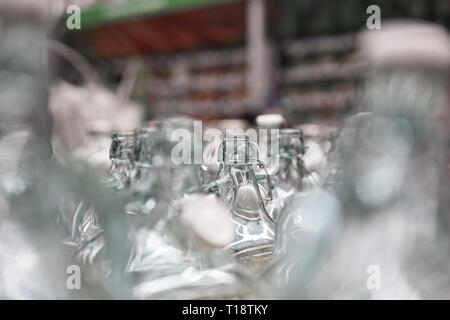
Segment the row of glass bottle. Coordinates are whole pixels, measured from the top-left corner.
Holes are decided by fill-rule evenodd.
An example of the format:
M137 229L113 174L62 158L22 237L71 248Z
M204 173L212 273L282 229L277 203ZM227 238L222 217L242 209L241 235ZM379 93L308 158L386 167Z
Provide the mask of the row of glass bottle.
M219 169L214 173L214 166L185 164L175 164L171 157L176 142L172 141L171 136L175 129L185 129L192 134L194 121L183 118L173 118L156 122L152 128L137 129L134 133L114 134L110 152L112 165L105 185L129 199L125 208L130 236L134 244L128 263L126 272L132 275L132 296L138 298L196 298L251 297L258 296L263 284L257 280L271 262L273 255L277 221L286 200L302 190L302 182L306 176L302 158L305 151L301 130L285 129L279 131L278 141L271 166L267 169L261 158L259 147L247 134L229 132L223 135L220 143L213 141L206 146L205 152L215 149ZM78 253L85 263L92 265L92 274L107 273L104 261L97 257L103 248L101 223L95 209L81 204L73 218L71 241L79 248ZM260 145L267 146L267 141L261 141Z

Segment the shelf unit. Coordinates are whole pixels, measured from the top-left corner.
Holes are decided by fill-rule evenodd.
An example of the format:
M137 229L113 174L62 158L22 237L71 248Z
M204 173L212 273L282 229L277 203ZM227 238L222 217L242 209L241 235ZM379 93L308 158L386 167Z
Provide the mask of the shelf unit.
M281 53L283 62L280 71L280 93L285 112L291 117L308 121L309 118L328 118L332 121L339 118L339 115L350 111L354 107L358 100L361 82L368 64L357 53L356 33L345 33L339 35L311 37L287 41L283 44Z
M66 32L66 41L90 59L103 59L117 60L135 56L145 56L148 73L148 103L152 110L151 114L178 113L210 118L239 117L249 113L257 113L272 88L273 77L264 77L273 67L273 62L268 52L269 48L266 31L266 26L272 15L273 10L267 10L268 5L273 7L275 0L132 0L83 10L81 16L81 31Z
M206 51L198 53L170 55L168 56L152 57L147 60L150 73L148 87L149 95L157 114L172 113L179 113L202 118L216 118L237 117L241 115L242 107L247 105L248 95L246 77L247 70L246 51L244 47L234 49Z
M358 101L361 81L367 68L365 61L356 54L356 32L365 26L367 2L357 0L339 0L326 2L282 0L129 0L82 10L81 18L82 30L66 32L64 40L84 55L93 59L127 59L134 56L145 57L149 77L148 84L148 105L157 113L181 113L210 118L237 117L260 112L265 108L282 108L288 118L298 121L308 121L319 118L331 121L350 111ZM446 0L416 0L412 2L405 0L393 0L388 2L374 1L381 7L383 18L410 17L431 20L449 27L448 19L450 11Z

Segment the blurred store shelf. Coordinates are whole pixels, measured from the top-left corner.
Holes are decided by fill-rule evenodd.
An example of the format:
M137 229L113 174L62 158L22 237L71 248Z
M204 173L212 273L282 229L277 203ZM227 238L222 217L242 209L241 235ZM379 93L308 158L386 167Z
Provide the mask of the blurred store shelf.
M134 59L141 59L140 73L145 74L139 101L145 104L150 118L157 115L179 113L204 119L253 116L268 110L278 110L294 122L308 123L312 121L325 122L335 125L343 118L354 111L359 99L361 86L370 67L363 56L358 53L358 31L365 27L367 4L354 0L319 2L299 0L127 0L118 1L86 0L82 2L81 30L65 30L62 40L108 72L118 74ZM383 19L409 17L434 21L449 27L450 11L446 0L416 1L393 0L388 2L374 1L382 10Z

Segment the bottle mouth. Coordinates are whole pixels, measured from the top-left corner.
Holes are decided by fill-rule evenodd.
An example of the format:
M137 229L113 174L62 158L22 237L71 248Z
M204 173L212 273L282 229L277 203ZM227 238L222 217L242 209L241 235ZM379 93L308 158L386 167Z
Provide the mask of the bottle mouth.
M285 122L285 118L280 114L265 114L263 115L259 115L256 119L257 126L260 128L280 128Z
M132 134L136 143L136 144L145 142L149 140L154 140L158 133L158 130L154 128L138 128L137 130L136 128Z
M117 142L121 144L120 145L126 148L130 148L130 150L133 146L135 141L135 138L134 133L126 132L128 133L113 133L111 136L111 140L112 138L113 142Z
M110 149L110 159L119 162L117 161L129 162L129 157L135 144L135 138L133 133L126 132L128 133L114 133L111 135L112 141Z
M305 153L305 149L303 136L303 132L299 129L284 129L280 131L279 142L280 155L283 159L284 157L290 158L296 155L302 155Z
M133 138L134 134L133 132L115 132L111 134L112 138Z
M222 138L222 143L219 149L218 156L218 161L223 164L231 166L242 166L256 164L259 159L259 149L256 143L250 141L250 136L246 134L233 134L231 135L224 135Z
M130 162L129 158L111 158L110 160L115 164L131 164L131 160Z
M156 128L150 127L143 127L135 129L133 133L130 133L135 136L135 137L140 135L156 133L158 130Z
M285 129L281 129L280 132L280 136L293 137L298 137L296 136L303 137L303 133L301 129L298 129L289 128Z
M154 167L152 159L155 147L157 143L160 138L160 132L157 128L151 127L143 127L135 129L133 134L135 142L133 147L129 155L129 159L135 166L145 168L149 168Z

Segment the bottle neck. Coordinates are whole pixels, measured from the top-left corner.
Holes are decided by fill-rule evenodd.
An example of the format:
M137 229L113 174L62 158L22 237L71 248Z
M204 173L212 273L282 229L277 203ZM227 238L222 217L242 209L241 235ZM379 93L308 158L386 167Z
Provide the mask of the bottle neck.
M118 134L112 134L112 143L110 149L110 159L115 162L118 163L122 161L125 162L129 162L131 152L134 146L134 135L130 133L122 133Z

